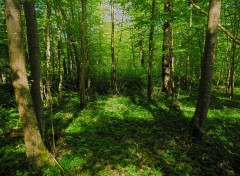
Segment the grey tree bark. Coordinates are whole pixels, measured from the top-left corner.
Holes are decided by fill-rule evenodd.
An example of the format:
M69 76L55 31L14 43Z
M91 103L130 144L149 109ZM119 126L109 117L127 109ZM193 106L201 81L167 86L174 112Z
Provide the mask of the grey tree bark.
M35 112L30 91L29 84L27 79L27 75L25 59L25 54L23 42L21 22L20 12L19 7L20 7L19 0L5 0L5 9L8 41L10 64L12 81L20 118L22 123L23 127L24 140L26 149L26 155L29 161L33 164L38 166L49 165L51 162L51 156L45 146L41 136L36 115Z
M210 0L209 7L208 22L205 45L203 60L202 65L201 77L200 82L198 99L194 116L192 120L192 128L193 136L196 137L200 138L204 135L206 128L206 124L210 98L212 85L213 72L214 66L214 62L216 55L217 46L218 28L220 16L221 6L221 0Z

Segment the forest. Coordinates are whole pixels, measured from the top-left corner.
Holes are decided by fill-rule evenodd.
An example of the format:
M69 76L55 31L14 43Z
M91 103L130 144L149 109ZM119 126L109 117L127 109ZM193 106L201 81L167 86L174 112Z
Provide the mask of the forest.
M240 0L234 0L108 0L0 0L0 175L13 176L41 176L70 175L91 176L129 176L133 175L174 176L240 176L240 35Z

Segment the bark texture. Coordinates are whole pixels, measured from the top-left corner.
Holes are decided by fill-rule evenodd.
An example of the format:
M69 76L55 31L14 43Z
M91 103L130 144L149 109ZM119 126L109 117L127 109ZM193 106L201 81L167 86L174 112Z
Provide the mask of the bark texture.
M5 0L5 9L7 29L8 42L11 73L12 79L19 115L21 119L23 127L25 145L26 147L26 154L31 163L39 166L48 165L50 162L50 154L46 148L41 137L36 116L35 113L29 86L27 78L26 66L25 61L25 52L23 47L23 43L21 23L20 13L19 6L19 0Z
M40 58L40 51L38 39L37 21L36 18L34 0L25 0L24 3L24 9L26 21L27 31L28 47L29 53L30 65L32 80L32 84L31 89L34 107L36 114L39 126L39 127L43 140L45 140L45 122L43 118L43 106L42 102L40 81L41 79Z
M165 0L164 3L164 12L168 13L168 16L163 26L163 46L162 65L162 91L168 93L174 93L174 81L173 77L174 67L174 61L172 49L173 47L173 31L171 15L173 8L173 4L172 0Z
M50 36L51 38L50 33L50 23L49 21L47 22L46 31L46 94L46 98L51 106L53 105L53 99L51 93L51 83L50 72L51 56L51 43ZM50 1L48 0L46 0L46 6L47 4L46 13L46 17L48 21L49 19L50 20L51 11L50 6Z
M202 65L201 77L200 82L198 100L195 112L192 123L193 136L201 138L205 132L206 128L207 113L208 113L210 97L211 93L212 83L213 72L214 66L214 62L216 54L217 46L218 28L220 15L221 5L221 0L210 0L209 7L208 21L208 25L206 35L204 54Z

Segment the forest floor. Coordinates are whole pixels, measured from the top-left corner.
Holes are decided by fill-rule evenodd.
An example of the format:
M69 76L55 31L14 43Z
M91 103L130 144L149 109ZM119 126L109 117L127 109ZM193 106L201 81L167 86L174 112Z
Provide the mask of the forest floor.
M5 97L1 99L0 110L0 175L90 175L97 175L101 176L106 175L112 176L139 175L157 175L176 176L221 175L240 175L240 89L237 89L236 95L231 99L223 93L225 90L214 89L212 96L209 114L207 124L207 133L202 140L198 141L190 138L190 122L194 112L197 98L195 96L189 97L186 93L182 92L175 101L173 106L171 98L163 94L154 94L155 101L149 104L144 101L140 92L139 94L135 91L128 95L110 96L103 96L97 95L91 99L88 105L85 109L80 109L78 94L73 92L64 92L64 98L61 106L55 106L51 109L46 107L45 116L48 120L49 132L49 146L53 146L52 128L51 123L54 127L54 132L55 148L50 148L65 171L64 174L57 166L50 168L45 168L38 172L26 164L25 149L23 139L19 130L21 127L13 97L11 93L0 92Z

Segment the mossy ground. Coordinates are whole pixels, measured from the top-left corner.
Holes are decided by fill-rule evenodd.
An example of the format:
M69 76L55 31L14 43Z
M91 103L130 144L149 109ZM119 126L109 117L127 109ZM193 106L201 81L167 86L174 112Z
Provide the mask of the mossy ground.
M53 109L46 109L45 114L49 122L49 137L50 145L52 140L51 121L53 121L56 145L55 154L59 162L65 170L65 173L61 172L57 165L51 168L45 168L39 172L27 165L24 150L23 138L13 138L1 136L0 151L0 175L102 175L217 175L240 175L240 129L240 96L238 91L232 100L218 89L213 91L207 125L207 133L203 140L199 141L194 141L189 134L190 121L195 110L196 96L189 97L186 93L182 92L180 96L173 103L178 106L172 106L171 98L162 94L158 94L154 95L154 101L150 103L145 102L143 98L140 94L133 94L117 96L96 96L90 100L88 106L84 109L79 109L79 103L78 94L73 92L64 92L64 103L59 107L53 107ZM5 106L0 107L1 123L0 129L2 134L14 127L20 125L15 109L13 105Z

